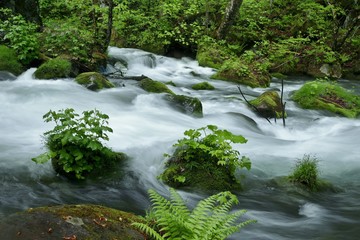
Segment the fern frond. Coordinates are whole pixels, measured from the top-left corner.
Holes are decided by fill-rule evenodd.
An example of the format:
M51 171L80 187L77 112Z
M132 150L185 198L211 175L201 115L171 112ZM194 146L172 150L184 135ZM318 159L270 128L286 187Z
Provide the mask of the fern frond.
M134 222L136 223L132 223L131 225L143 232L147 235L151 237L152 239L157 240L165 240L165 238L164 238L152 228L147 225L143 223Z

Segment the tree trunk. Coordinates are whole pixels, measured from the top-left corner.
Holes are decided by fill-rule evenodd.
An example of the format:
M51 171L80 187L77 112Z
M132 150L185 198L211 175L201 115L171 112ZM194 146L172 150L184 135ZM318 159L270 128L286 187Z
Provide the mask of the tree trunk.
M225 11L225 13L222 21L218 29L217 30L216 35L218 39L224 39L228 33L230 28L233 24L236 19L239 12L239 10L242 4L243 0L229 0L229 2Z
M108 21L107 28L106 37L104 45L105 50L105 52L110 43L112 31L113 23L113 12L114 4L113 0L109 0L107 1L108 5Z

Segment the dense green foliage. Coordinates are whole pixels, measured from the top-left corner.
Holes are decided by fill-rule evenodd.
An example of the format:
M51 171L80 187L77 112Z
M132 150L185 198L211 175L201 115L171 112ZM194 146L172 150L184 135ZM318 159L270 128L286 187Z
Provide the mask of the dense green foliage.
M327 81L323 79L322 80L312 81L305 84L297 91L293 94L292 99L302 106L303 108L314 109L323 109L343 115L347 117L353 118L357 117L360 113L360 96L357 95L343 88L334 82Z
M33 60L38 58L40 45L38 38L37 31L36 33L37 27L34 23L27 22L21 15L13 15L11 11L7 9L0 9L0 15L6 15L6 20L0 22L0 33L4 32L3 40L0 37L0 44L4 43L10 47L16 52L18 60L23 64L28 64Z
M243 79L243 83L252 86L268 86L269 72L279 72L284 74L305 73L317 77L318 68L325 64L336 67L338 73L329 77L341 78L341 72L357 78L360 55L359 15L360 11L359 1L353 0L279 0L275 1L259 0L243 0L239 12L222 39L218 38L217 31L224 21L229 0L197 0L193 1L183 0L120 0L99 1L77 0L72 1L60 0L56 1L39 0L40 14L42 18L43 26L38 26L26 22L22 17L5 10L0 14L3 19L0 29L0 34L5 36L3 43L15 49L21 61L26 64L38 57L39 42L41 42L40 52L51 58L66 55L74 62L81 72L97 70L104 60L109 37L112 29L111 44L120 47L133 47L164 54L176 50L191 52L193 57L197 54L199 64L221 69L218 79L226 79L236 76ZM41 30L37 35L36 29Z
M238 223L238 219L247 211L243 210L239 210L229 213L233 204L238 204L238 198L229 192L222 192L202 200L197 204L195 208L190 211L181 197L174 189L170 188L170 200L163 197L153 190L149 190L149 194L153 205L146 217L148 223L133 223L133 225L144 232L153 239L160 240L167 239L200 240L222 240L249 224L255 222L253 219Z
M8 71L16 75L20 74L22 71L22 66L18 61L15 52L11 49L3 45L0 45L0 71Z
M85 178L86 174L99 169L116 160L117 156L112 150L103 145L102 140L108 141L109 139L107 132L112 132L111 128L107 126L109 117L97 110L84 111L82 117L75 113L74 109L69 108L56 112L51 110L43 116L45 122L55 122L56 126L51 130L44 133L46 146L49 151L31 160L39 163L43 163L51 159L56 161L56 164L60 166L64 172L74 174L77 179L81 179Z
M173 145L176 149L175 153L171 156L166 153L166 156L171 157L166 164L166 168L164 172L160 177L167 184L178 187L185 186L197 185L204 189L211 190L238 188L235 174L236 168L245 168L249 170L251 166L250 160L244 156L239 160L240 152L232 148L231 143L246 143L247 141L242 135L235 135L226 130L219 130L215 125L209 125L198 129L191 129L184 132L185 138L179 140ZM209 180L210 177L213 181Z
M292 173L289 177L290 181L300 184L313 191L317 190L319 186L319 177L318 161L316 157L313 157L309 155L304 155L304 157L296 162L294 169Z

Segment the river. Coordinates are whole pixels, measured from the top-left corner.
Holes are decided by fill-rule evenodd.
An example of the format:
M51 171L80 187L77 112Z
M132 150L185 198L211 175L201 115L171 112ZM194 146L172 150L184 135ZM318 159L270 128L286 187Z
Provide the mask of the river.
M252 169L240 171L245 190L237 194L240 202L235 208L248 210L243 219L257 219L257 223L245 227L238 233L232 235L230 239L269 239L273 240L292 239L359 239L360 232L360 119L349 119L322 111L300 109L290 98L291 93L301 87L309 78L293 77L284 81L284 99L288 116L285 129L280 121L270 124L247 107L234 83L209 79L214 69L200 67L196 61L188 58L176 59L155 55L135 49L122 49L110 47L109 54L115 58L120 58L128 62L128 69L124 76L145 75L157 81L166 82L172 81L176 86L168 86L175 93L199 98L203 105L203 118L195 118L178 111L170 106L161 94L148 93L139 88L136 80L110 79L116 84L116 88L93 92L75 83L74 79L38 80L33 78L34 69L29 69L14 80L0 81L0 217L31 208L47 205L93 203L107 206L144 215L150 204L146 190L152 188L164 195L168 194L167 187L156 178L164 168L164 153L172 153L172 144L182 137L185 130L198 128L211 124L244 136L249 142L233 146L243 155L248 156L252 162ZM114 130L107 145L114 150L126 153L132 158L122 171L117 171L110 176L82 182L72 182L56 175L49 164L37 165L30 159L45 151L41 135L53 127L52 123L45 123L42 118L46 111L73 108L79 113L96 108L110 117L109 126ZM272 184L272 179L289 174L297 160L302 158L306 154L314 155L319 160L320 176L342 190L338 192L306 193L287 191ZM241 86L247 98L251 99L269 89L281 89L281 82L275 78L268 89ZM179 191L191 207L207 195L195 192ZM190 86L203 81L209 81L216 89L212 91L194 91ZM360 94L360 82L341 80L343 86Z

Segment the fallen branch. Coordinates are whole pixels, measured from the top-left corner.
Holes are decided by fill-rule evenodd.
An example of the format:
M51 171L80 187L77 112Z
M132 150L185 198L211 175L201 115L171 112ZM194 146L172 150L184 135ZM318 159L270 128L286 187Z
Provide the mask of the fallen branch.
M262 115L258 108L251 104L245 97L239 85L238 88L240 92L246 103L252 107L258 114L264 118L271 124L271 121L266 117Z

